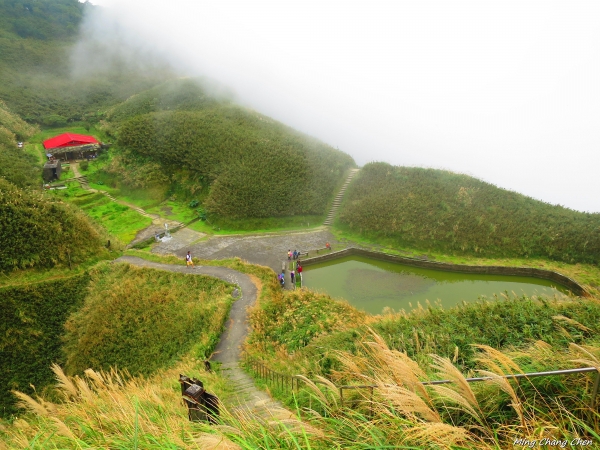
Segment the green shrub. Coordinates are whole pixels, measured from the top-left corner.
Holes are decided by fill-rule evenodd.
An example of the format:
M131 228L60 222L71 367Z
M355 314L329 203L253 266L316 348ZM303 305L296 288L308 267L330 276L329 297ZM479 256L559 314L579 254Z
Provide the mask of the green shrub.
M42 122L44 125L54 127L58 127L65 126L67 123L67 119L64 117L60 115L56 114L50 114L43 117Z
M217 343L232 300L230 294L233 288L224 282L210 276L175 273L121 264L101 263L91 271L91 284L84 305L68 319L66 326L67 332L65 337L66 367L70 373L79 373L88 368L108 370L111 366L126 369L133 374L148 374L171 363L175 358L189 352L193 347L197 357L208 357Z
M420 354L436 353L442 356L452 358L457 346L459 355L458 362L465 369L473 369L475 351L472 344L483 344L499 349L506 349L514 346L518 347L541 340L557 348L566 348L570 342L580 343L600 332L600 302L593 299L574 299L567 301L548 299L535 299L525 296L518 297L515 296L495 301L481 301L466 304L447 310L433 307L404 316L385 318L373 325L374 329L388 340L388 344L393 348L403 351L413 358ZM567 317L567 320L558 319L559 316Z
M0 271L8 271L19 268L38 267L50 267L57 264L80 263L89 258L103 253L104 236L92 225L84 214L68 204L53 201L42 193L22 190L4 180L0 179L0 248Z
M490 257L538 257L569 262L600 263L600 214L581 213L559 206L555 206L503 189L468 176L440 170L391 166L385 163L372 163L365 166L348 190L340 214L339 222L342 227L375 239L384 238L394 241L399 245L425 250Z
M137 116L158 111L198 111L215 106L219 103L228 100L222 95L216 96L212 88L210 94L207 81L199 78L193 79L186 78L171 80L132 96L125 101L112 108L108 113L108 119L118 126L128 120Z
M0 289L0 416L6 417L18 411L14 406L15 399L10 390L17 390L30 394L34 394L34 386L37 393L42 393L46 387L55 384L54 375L49 368L52 363L64 364L60 338L64 333L64 324L69 314L79 307L83 302L89 280L87 273L72 277L21 286Z
M136 168L158 163L162 170L173 178L182 170L190 171L194 180L204 180L210 185L210 192L204 204L208 212L221 217L238 218L288 216L307 214L323 214L334 191L348 169L354 165L352 157L256 113L228 105L219 105L194 112L160 112L135 117L121 126L118 144L126 150L122 157L122 164ZM197 181L198 186L205 184Z
M284 348L288 351L295 351L305 346L315 338L326 336L344 329L355 327L365 321L365 314L347 304L332 300L329 296L303 289L274 296L267 302L254 309L251 314L251 321L254 331L249 342L264 351Z

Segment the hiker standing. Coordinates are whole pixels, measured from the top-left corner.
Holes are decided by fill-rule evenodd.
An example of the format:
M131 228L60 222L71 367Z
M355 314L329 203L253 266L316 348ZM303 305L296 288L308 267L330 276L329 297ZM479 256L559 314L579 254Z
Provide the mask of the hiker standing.
M289 249L288 252L288 260L291 260L292 252L291 254L291 249Z
M293 269L290 273L291 281L292 285L295 285L295 273Z
M186 257L186 264L189 268L190 264L193 268L194 266L194 264L192 260L191 252L189 251L188 250Z

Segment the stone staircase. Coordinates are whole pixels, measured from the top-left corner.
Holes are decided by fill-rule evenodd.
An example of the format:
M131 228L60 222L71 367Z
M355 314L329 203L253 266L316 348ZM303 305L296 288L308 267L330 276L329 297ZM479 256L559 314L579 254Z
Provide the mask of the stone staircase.
M325 226L331 226L335 217L337 211L340 205L347 187L350 183L355 174L360 170L358 169L351 169L351 170L347 178L342 187L336 196L334 200L331 208L323 224Z

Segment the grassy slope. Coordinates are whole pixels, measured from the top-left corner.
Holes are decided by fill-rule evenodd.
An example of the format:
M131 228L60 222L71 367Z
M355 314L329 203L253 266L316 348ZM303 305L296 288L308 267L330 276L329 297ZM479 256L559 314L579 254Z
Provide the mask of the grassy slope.
M87 259L103 255L106 251L102 246L106 242L102 231L95 228L82 213L66 204L53 201L42 193L25 191L15 187L7 182L0 179L0 238L4 244L0 248L0 270L4 271L32 267L52 267L58 265L79 264Z
M124 369L133 374L149 374L160 368L170 364L177 358L192 351L195 357L203 359L209 355L218 340L232 300L230 294L233 288L226 283L211 277L191 275L138 268L126 264L112 265L103 262L92 270L90 291L82 308L72 315L66 324L65 349L67 357L66 368L73 373L80 373L88 367L106 370L112 367Z
M581 262L597 264L600 260L600 214L581 213L558 206L553 206L466 176L440 170L396 167L383 163L373 163L366 166L348 189L338 222L341 229L376 240L385 240L398 246L450 254L462 254L483 257L511 257L544 258L572 263Z
M15 389L30 394L34 392L32 384L38 393L42 393L51 382L52 378L50 367L52 363L64 363L65 359L61 350L60 338L64 333L64 324L69 314L82 305L89 278L84 272L74 276L67 273L63 278L16 286L0 288L0 364L0 416L8 416L17 412L14 406L15 400L10 391Z
M470 394L457 384L453 391L429 392L428 397L421 396L419 410L410 408L417 401L412 397L398 397L398 390L383 388L375 391L376 421L368 420L369 408L361 407L360 396L347 391L346 405L354 404L359 412L354 414L340 410L339 404L327 389L309 400L307 392L301 391L298 400L301 406L315 408L320 414L310 414L293 426L294 431L282 432L277 422L259 426L250 415L243 421L226 417L228 427L211 429L202 425L189 427L183 408L175 408L178 396L177 373L197 372L198 362L185 358L171 370L161 370L147 380L136 379L124 384L99 380L97 376L91 376L87 382L93 386L91 395L80 385L71 389L67 402L54 405L28 399L29 409L35 411L0 431L5 443L15 446L26 442L30 448L42 448L41 443L63 447L75 445L75 433L83 444L99 446L162 448L172 446L206 448L209 439L215 444L224 437L246 448L265 446L288 448L363 448L367 444L375 448L402 443L418 447L425 439L441 449L455 444L461 448L506 448L516 437L529 436L531 431L552 426L554 436L570 440L575 437L597 437L597 426L585 431L586 421L579 416L591 412L581 408L581 402L589 400L589 376L573 376L566 382L561 379L540 379L501 389L492 385L474 385ZM212 261L256 275L261 283L259 305L253 314L256 321L254 351L258 347L271 366L296 372L324 361L320 352L327 348L342 349L349 339L354 340L357 356L347 355L338 375L351 384L411 382L411 377L423 376L398 353L390 353L371 335L347 335L348 329L361 322L363 316L322 296L317 298L309 292L283 293L277 285L272 271L234 261ZM514 354L482 354L481 365L496 372L565 367L584 354L574 348L569 352L558 352L553 348L539 343ZM230 393L221 379L213 375L198 373L227 405ZM456 377L446 366L439 365L435 370L424 367L435 378ZM137 251L129 252L153 260L183 264L179 258L163 258ZM421 320L426 325L430 312L422 311L407 320ZM563 328L572 334L583 330L572 322ZM588 347L586 358L599 357L598 348ZM287 351L287 343L297 346L293 358ZM285 394L272 385L270 390L286 400ZM431 315L430 325L438 322L439 314ZM271 336L261 341L263 331ZM424 341L422 352L431 344ZM324 332L306 332L314 328ZM511 407L517 398L518 408ZM279 317L290 310L287 318ZM557 395L561 403L553 402Z
M17 389L30 394L34 392L31 383L39 394L48 390L52 382L50 363L66 364L71 372L81 372L89 367L103 369L115 366L135 374L150 374L161 368L172 365L177 358L184 356L203 359L211 352L219 337L232 300L230 294L232 286L210 277L172 273L101 262L87 271L72 275L66 273L62 277L0 288L0 314L4 319L0 328L0 378L3 382L0 394L0 411L5 417L17 412L14 406L15 400L9 390Z
M303 222L318 222L317 216L322 216L331 195L348 168L355 164L350 157L326 145L299 133L254 112L237 107L194 80L173 80L160 86L134 96L108 113L110 124L107 130L118 135L118 148L111 163L105 171L117 176L118 180L103 179L103 182L135 189L164 187L160 202L173 198L180 203L198 200L215 216L221 217L225 227L243 227L248 225L234 219L303 216ZM255 228L264 227L266 223L259 221L249 226Z
M0 100L0 178L3 178L20 187L38 186L40 173L40 162L38 158L17 147L17 141L26 139L36 131L36 128L26 123L15 114L10 111L2 100Z
M430 308L376 317L363 316L348 305L305 291L290 293L274 289L272 297L264 299L250 314L253 331L248 351L274 370L289 374L308 374L312 380L319 375L335 380L336 384L389 384L375 391L376 419L365 436L362 425L370 414L368 404L362 407L361 391L345 391L345 405L354 404L360 413L345 415L343 420L325 420L319 423L341 443L350 436L360 436L376 447L404 442L420 445L410 437L415 428L431 429L429 438L444 448L444 433L436 418L427 426L428 420L407 406L417 402L392 387L398 383L410 388L414 379L460 379L458 372L473 374L473 369L490 370L495 373L507 373L551 370L594 365L600 355L598 336L600 302L596 299L578 299L563 301L544 299L516 298L503 301L468 304L449 310ZM460 427L455 432L474 431L472 438L487 436L486 442L462 442L466 448L486 448L489 444L504 448L517 436L528 435L528 430L554 424L557 436L598 436L598 425L586 429L590 414L594 414L585 404L590 401L590 375L581 375L568 378L540 378L502 389L484 384L473 385L470 394L458 383L454 390L419 396L448 426ZM338 390L312 387L312 396L305 392L294 398L275 383L267 383L265 387L289 405L313 406L320 415L338 416ZM490 345L489 352L474 348L475 344ZM448 359L441 364L432 354ZM376 330L381 337L374 338L369 329ZM513 410L511 402L518 398L519 404ZM586 361L574 361L585 354ZM477 409L468 411L468 403Z
M147 227L152 223L152 219L143 216L129 207L112 201L104 195L99 193L95 193L82 189L78 182L66 182L67 189L52 191L49 195L63 200L79 208L96 223L106 230L112 236L117 237L119 241L125 244L131 242L139 231Z
M4 100L12 110L28 121L51 126L63 126L72 121L97 122L102 118L101 112L110 106L124 100L136 92L150 87L167 77L167 73L159 70L150 75L141 73L124 64L114 64L111 70L98 75L90 74L84 77L73 77L71 55L86 8L95 8L89 4L85 4L75 0L38 0L34 2L21 0L0 0L0 99Z

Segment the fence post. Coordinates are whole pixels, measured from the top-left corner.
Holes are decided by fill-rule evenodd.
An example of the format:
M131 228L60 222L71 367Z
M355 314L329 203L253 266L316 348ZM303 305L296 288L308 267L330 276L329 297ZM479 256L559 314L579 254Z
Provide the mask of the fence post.
M590 408L593 410L595 406L596 402L596 400L600 386L600 370L597 370L594 384L590 401Z

